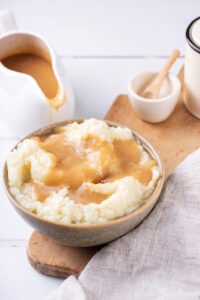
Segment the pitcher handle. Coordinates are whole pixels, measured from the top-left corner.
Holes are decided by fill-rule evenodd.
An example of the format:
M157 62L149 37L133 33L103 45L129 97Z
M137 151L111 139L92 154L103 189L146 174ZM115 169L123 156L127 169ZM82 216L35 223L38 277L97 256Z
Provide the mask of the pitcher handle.
M0 34L1 36L6 34L10 32L17 31L18 31L18 29L13 13L9 10L1 10L0 13Z

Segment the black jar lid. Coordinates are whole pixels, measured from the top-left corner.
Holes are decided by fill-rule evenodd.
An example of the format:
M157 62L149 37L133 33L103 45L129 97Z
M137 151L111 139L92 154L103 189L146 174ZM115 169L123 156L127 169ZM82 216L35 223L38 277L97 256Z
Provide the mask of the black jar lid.
M200 53L200 46L197 45L194 41L191 36L191 29L195 22L198 22L196 21L200 20L200 17L198 17L192 21L189 25L186 30L186 40L192 49L199 53Z

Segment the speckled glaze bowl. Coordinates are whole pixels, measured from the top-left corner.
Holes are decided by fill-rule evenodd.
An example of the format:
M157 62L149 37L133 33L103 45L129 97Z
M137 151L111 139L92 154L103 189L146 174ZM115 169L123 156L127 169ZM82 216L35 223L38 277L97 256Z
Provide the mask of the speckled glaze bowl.
M4 184L7 195L12 204L17 211L29 225L30 225L35 229L59 242L63 243L69 246L82 247L88 247L107 243L125 234L134 228L145 219L152 209L157 201L162 189L164 181L164 171L163 166L158 154L148 141L139 134L132 130L133 135L158 163L161 175L154 191L147 201L141 207L129 214L123 217L110 221L98 224L85 225L67 224L46 220L28 211L19 204L9 190L7 164L5 161L4 170ZM52 132L55 127L64 125L77 121L79 124L85 120L71 120L52 124L48 126L39 129L33 132L20 141L20 142L27 138L37 135L43 135ZM125 126L109 121L104 121L110 126L118 127L119 126L123 127Z

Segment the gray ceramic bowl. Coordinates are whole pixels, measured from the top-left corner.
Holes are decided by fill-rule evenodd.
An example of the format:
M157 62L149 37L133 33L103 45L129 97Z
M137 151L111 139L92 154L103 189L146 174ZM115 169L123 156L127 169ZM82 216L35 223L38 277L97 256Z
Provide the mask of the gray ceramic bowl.
M158 199L162 189L164 181L164 171L163 166L158 154L148 141L139 134L132 130L133 135L158 163L161 175L159 179L156 187L153 193L146 202L140 208L125 216L117 219L99 224L83 225L69 224L71 225L63 224L43 219L23 208L16 200L9 190L7 164L5 161L4 170L4 182L6 193L12 204L20 215L22 216L27 223L40 232L54 239L55 240L70 246L85 247L103 244L111 241L125 234L134 228L145 219L145 218L151 211ZM71 120L57 123L44 127L33 132L20 141L20 142L25 139L37 135L43 135L51 132L56 127L65 125L76 121L80 123L84 120ZM121 125L110 121L104 121L110 126L118 126L125 127Z

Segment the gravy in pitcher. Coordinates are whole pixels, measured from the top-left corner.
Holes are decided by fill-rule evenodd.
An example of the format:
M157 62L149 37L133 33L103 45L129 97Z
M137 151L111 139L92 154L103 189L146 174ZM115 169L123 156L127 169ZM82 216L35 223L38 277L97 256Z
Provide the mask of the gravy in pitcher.
M7 57L2 60L3 65L12 70L30 75L31 76L35 79L40 87L44 93L46 97L51 98L55 97L58 92L58 83L53 71L51 64L49 61L39 56L27 53L23 53L21 54L17 54Z
M17 54L3 58L1 62L6 67L12 70L30 75L36 80L39 86L48 100L48 104L53 107L57 108L62 105L64 101L59 105L60 100L58 96L59 94L59 85L57 79L54 74L51 63L50 61L40 56L34 54L28 53L20 53L22 54Z

